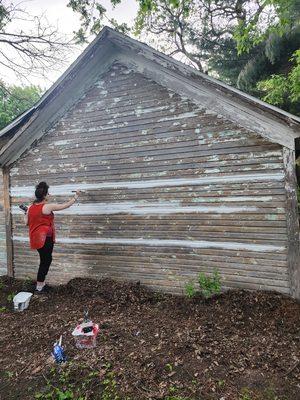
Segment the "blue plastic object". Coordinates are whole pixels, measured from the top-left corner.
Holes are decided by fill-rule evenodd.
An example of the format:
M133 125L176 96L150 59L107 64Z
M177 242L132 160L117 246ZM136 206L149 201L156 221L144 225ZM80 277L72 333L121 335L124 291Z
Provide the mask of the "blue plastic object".
M57 363L61 363L66 362L67 359L65 354L64 352L64 348L61 346L62 338L61 336L60 339L58 343L55 343L53 348L52 355L56 362Z

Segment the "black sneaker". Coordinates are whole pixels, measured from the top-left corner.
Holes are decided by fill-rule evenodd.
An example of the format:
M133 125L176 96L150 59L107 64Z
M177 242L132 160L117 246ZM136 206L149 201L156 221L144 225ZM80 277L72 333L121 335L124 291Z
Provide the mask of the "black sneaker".
M49 286L48 285L44 285L44 286L41 290L35 289L34 293L37 294L45 294L49 293L50 289L51 290Z
M43 290L45 289L37 290L39 289L35 289L34 292L35 295L43 295L47 293Z

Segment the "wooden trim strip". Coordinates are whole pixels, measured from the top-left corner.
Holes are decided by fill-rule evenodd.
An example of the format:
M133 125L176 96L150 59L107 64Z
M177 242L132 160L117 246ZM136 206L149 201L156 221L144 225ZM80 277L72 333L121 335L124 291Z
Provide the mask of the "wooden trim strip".
M297 196L297 184L295 166L295 153L294 151L284 147L283 150L283 158L285 173L286 206L287 233L288 239L288 259L287 259L290 281L290 285L291 295L300 300L300 265L299 222L299 218Z
M6 241L7 263L7 272L8 276L12 277L14 276L13 259L13 251L12 228L12 222L10 202L10 173L8 168L3 168L3 195L4 205L5 221Z

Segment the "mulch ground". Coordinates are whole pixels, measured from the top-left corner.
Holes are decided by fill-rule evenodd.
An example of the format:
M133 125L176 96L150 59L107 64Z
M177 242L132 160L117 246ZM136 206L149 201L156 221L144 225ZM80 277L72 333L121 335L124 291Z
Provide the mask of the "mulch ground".
M300 304L291 298L274 293L239 291L228 291L209 300L185 298L151 292L137 283L123 283L107 280L74 279L64 286L56 287L48 296L33 296L28 309L22 313L12 311L11 294L27 288L28 283L1 277L0 282L0 306L4 307L0 313L0 399L97 399L110 400L157 399L180 400L184 399L211 400L300 400ZM76 349L71 333L82 317L85 310L89 311L90 317L101 326L96 348L85 350ZM68 362L61 366L54 363L51 356L52 345L62 335Z

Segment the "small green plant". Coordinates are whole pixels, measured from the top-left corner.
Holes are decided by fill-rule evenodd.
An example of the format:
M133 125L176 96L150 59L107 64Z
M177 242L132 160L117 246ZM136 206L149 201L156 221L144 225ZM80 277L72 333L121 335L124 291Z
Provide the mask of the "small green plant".
M4 306L3 306L1 307L0 308L0 312L6 312L7 310L8 309Z
M11 379L14 375L14 373L10 371L5 371L5 376L9 379Z
M195 297L197 293L194 282L191 281L191 282L186 283L185 288L185 292L187 297L191 298Z
M13 292L11 293L7 296L7 300L8 302L12 302L14 297L15 297L16 293L17 292Z
M172 394L176 393L178 390L175 386L171 385L169 388L169 393Z
M225 383L225 380L218 380L218 382L217 383L220 388L223 387L224 387Z
M0 290L4 288L4 284L0 279Z
M216 294L220 293L221 289L221 277L218 271L214 270L212 277L208 276L203 273L199 273L198 280L200 288L201 293L206 299L211 297L215 294Z
M93 371L87 374L83 373L82 379L80 383L76 384L75 385L74 380L72 377L72 370L74 366L71 361L66 367L66 369L57 368L53 367L50 370L50 378L45 378L46 382L46 386L41 392L35 393L34 398L38 400L46 399L55 400L69 400L73 399L80 400L86 400L85 394L87 386L90 386L95 377L99 375L99 372ZM89 369L84 366L82 366L83 371L87 371Z
M248 389L244 388L246 389L243 389L241 395L240 394L239 400L252 400L252 397Z
M287 400L286 397L278 397L275 391L272 387L266 388L263 394L263 399L266 400Z
M39 393L35 395L35 399L41 400L44 399L49 399L64 400L68 400L75 399L74 394L73 391L72 391L68 389L64 391L54 387L50 392L46 394L44 393ZM78 400L84 400L84 398L83 397L75 398ZM51 389L51 384L50 387Z
M197 289L194 282L188 282L185 286L185 292L187 297L192 298L200 294L207 299L211 297L215 294L221 293L221 277L218 271L215 269L211 277L202 272L198 274L198 283L199 289Z
M170 372L174 371L173 370L173 368L172 364L169 363L165 365L166 369Z
M102 395L101 400L120 400L120 397L118 396L117 389L117 385L113 371L109 371L108 373L107 371L106 377L102 382L104 389Z

